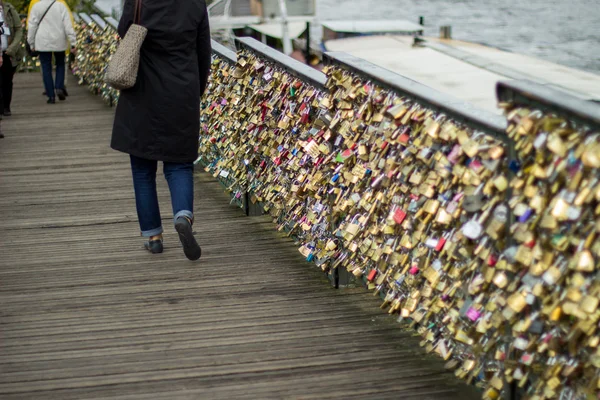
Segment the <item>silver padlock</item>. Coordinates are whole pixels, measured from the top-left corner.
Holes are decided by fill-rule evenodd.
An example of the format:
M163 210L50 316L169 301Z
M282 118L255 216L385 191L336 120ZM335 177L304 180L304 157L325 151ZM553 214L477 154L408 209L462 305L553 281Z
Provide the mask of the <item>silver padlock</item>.
M480 238L484 231L483 224L489 215L491 210L487 209L482 215L477 218L477 214L470 220L465 224L463 226L461 230L464 236L472 240L476 240Z

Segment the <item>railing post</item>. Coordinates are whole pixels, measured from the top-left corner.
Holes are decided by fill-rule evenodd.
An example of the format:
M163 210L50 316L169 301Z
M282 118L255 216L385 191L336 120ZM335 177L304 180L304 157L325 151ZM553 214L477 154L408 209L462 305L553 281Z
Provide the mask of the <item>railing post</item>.
M243 198L243 205L244 211L246 216L250 216L250 202L249 195L247 191L244 191Z
M305 60L308 65L310 62L310 56L311 52L310 45L311 37L310 33L311 25L309 21L307 21L306 24L306 41L305 56Z

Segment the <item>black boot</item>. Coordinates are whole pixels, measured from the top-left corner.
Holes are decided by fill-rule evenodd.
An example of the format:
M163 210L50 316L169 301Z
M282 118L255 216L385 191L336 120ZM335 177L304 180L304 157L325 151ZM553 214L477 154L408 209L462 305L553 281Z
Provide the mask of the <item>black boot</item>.
M54 104L56 103L56 99L54 98L49 98L47 102L49 104Z
M158 240L148 240L150 241L144 243L145 248L153 254L158 254L163 252L163 244L161 239L156 239Z
M201 256L201 249L196 240L193 234L191 222L188 218L184 217L180 217L176 219L175 226L177 232L178 232L180 240L183 246L184 253L189 260L198 260Z
M64 89L58 89L57 88L56 93L60 101L62 101L66 100L66 95Z

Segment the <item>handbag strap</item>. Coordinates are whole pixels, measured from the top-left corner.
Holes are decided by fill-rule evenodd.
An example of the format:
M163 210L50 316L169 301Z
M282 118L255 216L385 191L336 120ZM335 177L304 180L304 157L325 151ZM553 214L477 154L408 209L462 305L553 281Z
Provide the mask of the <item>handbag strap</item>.
M135 11L134 18L134 22L136 25L140 25L141 20L142 4L142 0L136 0Z
M56 2L56 0L54 0L50 5L45 11L40 20L36 29L36 31L34 35L34 42L37 35L37 33L39 29L39 27L50 9Z
M47 14L50 9L56 2L56 0L54 0L46 10L42 16L38 24L38 26L39 26Z

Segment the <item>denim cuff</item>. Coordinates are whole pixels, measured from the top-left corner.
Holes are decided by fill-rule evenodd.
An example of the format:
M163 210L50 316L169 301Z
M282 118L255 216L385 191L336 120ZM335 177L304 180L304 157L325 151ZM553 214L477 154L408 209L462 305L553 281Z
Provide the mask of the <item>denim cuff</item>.
M193 214L193 212L186 210L182 210L175 214L174 218L173 219L175 223L179 217L185 217L189 218L192 222L192 224L194 219Z
M163 229L161 225L160 227L150 230L146 231L142 231L141 234L142 237L150 237L158 235L163 233Z

